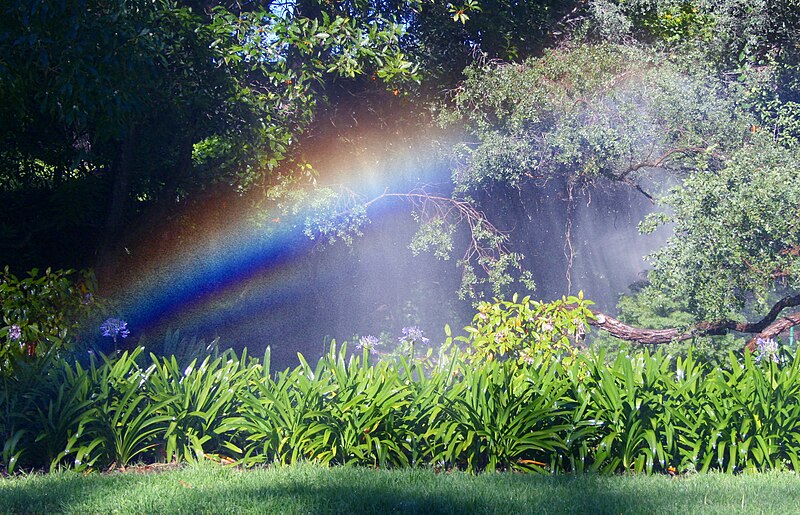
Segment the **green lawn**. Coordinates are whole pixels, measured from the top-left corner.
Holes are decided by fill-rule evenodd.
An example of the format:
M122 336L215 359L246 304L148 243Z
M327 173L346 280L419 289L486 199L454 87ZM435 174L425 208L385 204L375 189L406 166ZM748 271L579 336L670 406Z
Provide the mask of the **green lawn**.
M376 471L360 468L323 468L311 465L272 468L244 471L212 465L196 465L177 470L152 474L124 473L83 475L70 472L0 479L0 508L9 512L263 512L302 513L338 512L465 513L568 513L581 512L604 513L800 513L800 478L791 472L732 476L713 474L676 478L664 476L568 476L556 477L515 474L492 474L473 476L460 473L437 474L429 470Z

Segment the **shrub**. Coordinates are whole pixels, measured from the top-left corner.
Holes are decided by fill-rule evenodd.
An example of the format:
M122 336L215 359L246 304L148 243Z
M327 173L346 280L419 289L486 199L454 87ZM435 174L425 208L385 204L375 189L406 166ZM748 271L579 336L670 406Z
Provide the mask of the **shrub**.
M94 295L96 283L93 273L89 271L76 272L72 270L46 270L41 276L36 268L29 272L27 277L19 279L6 267L0 275L0 308L2 312L0 323L0 373L6 374L13 373L16 363L70 347L80 326L97 307L98 302Z
M565 365L574 362L577 345L581 345L587 329L587 319L592 316L588 307L593 303L585 299L581 291L578 296L565 297L553 302L538 302L525 297L520 302L515 294L511 301L499 300L480 303L471 326L467 327L468 337L460 339L467 343L472 361L479 361L510 357L520 363L531 363L539 356L543 356L545 360L560 359Z
M570 361L540 352L530 360L465 360L455 350L448 361L431 368L415 358L369 364L369 350L348 357L346 346L335 346L313 367L300 356L300 366L272 374L267 353L262 361L228 351L219 356L192 361L186 369L173 357L145 356L142 348L91 361L87 367L47 358L24 366L15 377L4 377L0 398L7 407L2 413L3 464L8 472L20 468L102 468L125 465L134 460L193 460L210 455L246 466L307 460L330 464L388 467L425 466L473 471L496 470L675 473L717 470L726 472L800 468L800 361L786 349L772 349L762 356L729 354L729 369L710 368L690 355L676 360L660 352L620 355L610 364L602 354L575 354Z

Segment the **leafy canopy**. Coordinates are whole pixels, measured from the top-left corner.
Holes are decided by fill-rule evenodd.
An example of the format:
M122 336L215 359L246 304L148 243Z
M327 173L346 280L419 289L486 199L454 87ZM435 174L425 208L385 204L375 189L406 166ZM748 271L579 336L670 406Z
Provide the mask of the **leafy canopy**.
M491 181L497 181L514 186L533 179L563 176L592 178L603 177L628 182L656 167L677 172L695 166L698 154L706 160L740 146L750 121L729 97L726 85L710 78L687 74L660 54L628 46L603 44L560 48L547 51L544 56L516 64L490 64L468 68L466 81L456 93L453 106L442 118L447 123L464 123L471 134L477 136L479 143L456 148L462 164L454 174L454 182L466 190Z
M797 256L800 248L798 187L795 179L798 155L793 144L761 129L756 119L751 96L745 94L748 76L741 82L723 80L709 74L689 71L658 52L628 45L585 44L546 51L542 57L515 64L492 63L467 69L467 78L444 117L447 122L464 123L477 142L456 148L462 164L454 173L454 182L466 192L495 183L516 188L554 177L564 177L568 183L579 184L605 179L626 183L653 198L664 193L664 211L652 216L643 227L645 231L666 223L675 229L666 246L651 257L653 285L684 303L693 314L703 320L737 317L752 299L760 312L778 295L798 289ZM672 189L647 193L646 189L677 183Z
M778 146L765 135L760 135L735 153L720 170L699 170L690 176L666 198L665 203L670 209L661 219L674 225L674 234L663 249L652 255L653 271L650 275L654 285L669 291L686 302L691 310L706 320L734 317L749 300L755 300L759 308L765 308L775 292L797 289L800 284L800 186L796 180L800 157L796 152Z

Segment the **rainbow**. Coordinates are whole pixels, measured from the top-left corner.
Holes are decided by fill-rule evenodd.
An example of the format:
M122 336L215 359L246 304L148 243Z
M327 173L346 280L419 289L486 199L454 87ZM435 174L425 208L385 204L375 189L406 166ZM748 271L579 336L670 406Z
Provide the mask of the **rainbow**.
M125 318L134 335L152 337L156 343L166 329L180 329L183 335L209 338L222 334L223 345L260 347L309 331L307 311L316 307L304 307L311 295L308 268L313 249L321 244L305 236L297 227L308 212L300 212L294 221L274 219L258 225L255 221L259 214L245 198L218 195L179 220L150 231L148 240L133 246L122 268L110 286L120 316ZM356 169L344 183L361 188L359 192L366 198L388 191L410 191L420 178L419 174L376 171L374 167ZM377 221L407 215L409 208L402 202L388 201L370 207L370 219ZM318 270L315 276L318 280L336 282L337 269ZM323 347L322 336L309 334L314 346ZM358 319L359 314L349 313L348 319ZM433 173L442 175L441 167ZM359 328L353 327L349 336Z

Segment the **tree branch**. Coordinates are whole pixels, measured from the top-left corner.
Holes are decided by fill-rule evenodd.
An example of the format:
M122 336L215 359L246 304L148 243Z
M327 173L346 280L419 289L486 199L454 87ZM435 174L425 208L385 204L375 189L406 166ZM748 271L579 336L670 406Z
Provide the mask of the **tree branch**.
M668 150L654 161L645 161L630 165L623 173L619 174L619 179L624 179L632 173L644 168L661 168L667 160L671 158L675 154L687 155L690 154L695 154L706 151L707 147L687 147L683 148L674 148Z
M627 324L609 315L596 311L592 310L594 317L589 319L588 323L593 326L605 331L617 338L639 344L664 344L676 341L681 341L689 339L699 334L697 330L693 328L682 332L676 328L662 329L657 330L638 328Z
M777 320L765 328L758 334L755 335L747 342L746 347L752 351L756 350L758 338L766 339L772 338L794 326L800 325L800 312L797 312Z
M615 318L598 311L593 311L594 319L589 319L588 323L618 338L640 344L664 344L676 341L683 341L698 336L709 335L721 335L732 331L755 334L748 342L747 347L754 350L758 338L771 338L793 326L800 325L800 312L792 314L777 320L778 316L785 308L800 306L800 294L783 298L777 302L761 320L753 323L726 320L711 322L700 322L691 327L684 330L673 328L655 330L633 327Z
M636 163L631 163L626 169L619 173L614 173L610 170L603 174L610 179L628 185L646 197L651 203L655 203L655 198L645 190L635 181L630 176L635 172L643 168L660 168L676 154L684 155L695 154L706 151L707 147L685 147L681 148L673 148L668 150L652 161L647 160Z
M492 262L511 252L503 242L507 241L507 234L497 228L478 210L466 200L429 194L423 190L407 193L392 193L386 192L361 204L366 208L377 202L387 198L394 198L410 201L419 211L422 217L429 219L439 218L457 223L466 222L470 232L470 241L463 257L464 262L472 261L475 257L479 265L488 276L491 272L487 262ZM493 236L493 241L484 242L480 234L481 230Z

